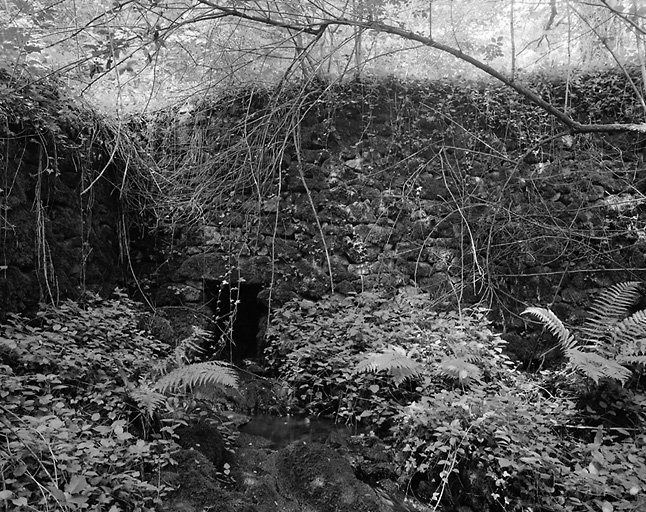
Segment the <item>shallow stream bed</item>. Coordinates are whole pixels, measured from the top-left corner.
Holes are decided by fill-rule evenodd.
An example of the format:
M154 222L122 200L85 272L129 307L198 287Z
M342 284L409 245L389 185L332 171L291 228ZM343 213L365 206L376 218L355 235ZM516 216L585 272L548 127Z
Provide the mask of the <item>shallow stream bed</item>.
M240 427L240 431L247 434L262 437L271 441L270 447L276 449L282 448L295 441L302 441L332 444L345 444L346 440L352 435L359 433L357 430L342 424L337 424L333 420L322 418L313 418L298 416L288 416L282 417L262 414L253 416L250 421Z

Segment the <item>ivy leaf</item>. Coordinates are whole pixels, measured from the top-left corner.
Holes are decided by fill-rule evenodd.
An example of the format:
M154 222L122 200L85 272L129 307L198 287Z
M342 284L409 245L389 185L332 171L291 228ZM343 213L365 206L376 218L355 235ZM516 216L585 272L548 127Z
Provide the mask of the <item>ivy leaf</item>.
M72 494L79 494L88 487L88 483L83 475L73 475L70 480L70 481L66 487L66 492Z
M498 457L500 458L497 458L498 465L499 465L501 469L503 469L512 465L513 464L511 460L508 459L503 457Z
M17 506L18 507L26 507L28 503L28 502L27 498L23 496L19 498L11 500L13 504Z

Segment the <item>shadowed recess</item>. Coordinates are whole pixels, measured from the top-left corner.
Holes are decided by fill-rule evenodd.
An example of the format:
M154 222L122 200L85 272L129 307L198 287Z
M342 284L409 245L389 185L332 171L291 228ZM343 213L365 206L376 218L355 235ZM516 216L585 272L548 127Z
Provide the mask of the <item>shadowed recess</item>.
M214 320L214 338L209 350L213 355L237 364L246 359L257 359L261 354L265 333L268 310L266 306L258 300L258 296L262 289L262 285L242 283L233 285L225 282L207 281L205 285L205 296L206 302L213 312Z

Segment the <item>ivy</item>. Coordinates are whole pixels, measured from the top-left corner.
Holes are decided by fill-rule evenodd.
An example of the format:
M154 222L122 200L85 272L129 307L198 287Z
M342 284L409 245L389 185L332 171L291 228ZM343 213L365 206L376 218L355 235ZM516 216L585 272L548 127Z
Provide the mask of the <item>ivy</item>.
M378 435L390 450L389 459L394 461L399 485L433 507L499 511L543 510L570 512L641 510L646 504L646 462L639 456L645 445L643 391L601 386L598 393L590 394L585 378L555 369L534 375L517 371L505 352L505 344L491 328L484 311L433 312L430 297L411 288L395 294L366 293L353 297L332 297L317 303L294 299L276 311L268 332L270 345L265 354L270 365L284 381L292 412L330 415Z
M0 326L0 398L1 482L0 501L6 510L152 510L169 489L158 485L153 476L162 467L171 463L173 423L168 424L149 440L137 438L134 421L137 413L129 405L120 372L124 370L131 379L146 373L152 361L169 350L166 345L148 336L138 328L135 304L124 296L104 301L92 297L84 304L67 301L57 308L47 307L32 320L18 315L10 316L7 324Z

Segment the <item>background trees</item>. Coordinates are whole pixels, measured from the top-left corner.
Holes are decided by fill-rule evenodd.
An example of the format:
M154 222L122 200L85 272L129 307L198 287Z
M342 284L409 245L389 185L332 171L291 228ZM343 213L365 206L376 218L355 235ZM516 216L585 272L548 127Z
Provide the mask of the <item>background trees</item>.
M515 0L488 0L476 3L466 0L285 0L269 2L192 0L128 0L120 2L95 0L80 3L69 0L6 0L0 7L0 49L5 67L62 75L78 91L107 107L140 109L193 98L211 90L252 83L273 83L292 77L336 79L361 75L393 74L412 78L471 78L483 76L483 70L473 66L474 60L514 80L529 72L554 73L567 76L583 69L610 66L644 66L644 0L538 0L532 3Z

